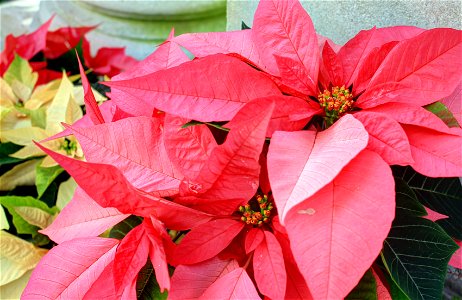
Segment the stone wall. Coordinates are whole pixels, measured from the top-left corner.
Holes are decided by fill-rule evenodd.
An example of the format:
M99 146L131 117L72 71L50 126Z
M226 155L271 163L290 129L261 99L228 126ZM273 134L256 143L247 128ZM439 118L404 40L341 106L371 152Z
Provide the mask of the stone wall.
M332 39L336 43L343 44L356 34L360 29L368 29L374 26L381 27L396 25L411 25L424 28L443 27L462 28L462 1L454 0L443 1L439 0L427 1L404 0L398 1L377 0L373 1L336 1L314 0L310 1L302 0L302 4L311 16L317 32ZM251 27L254 13L258 4L258 0L229 0L227 10L227 30L236 30L241 28L241 20Z

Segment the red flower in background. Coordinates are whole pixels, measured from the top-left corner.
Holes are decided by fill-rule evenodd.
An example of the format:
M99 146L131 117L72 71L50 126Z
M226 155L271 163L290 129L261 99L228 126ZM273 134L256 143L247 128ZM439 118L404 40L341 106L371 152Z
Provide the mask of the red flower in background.
M66 27L60 28L54 31L48 31L53 19L53 17L35 31L29 34L25 34L15 37L11 34L6 37L5 48L0 55L0 76L2 76L13 60L15 53L27 60L32 60L38 53L43 53L44 61L30 61L32 68L39 73L39 79L37 84L42 84L61 77L62 75L60 71L47 69L47 60L53 60L58 58L76 47L83 40L82 46L85 65L98 75L106 75L111 77L129 68L136 63L135 59L126 55L124 48L100 48L94 57L90 54L90 47L89 43L85 37L87 33L96 28L96 26L86 27Z

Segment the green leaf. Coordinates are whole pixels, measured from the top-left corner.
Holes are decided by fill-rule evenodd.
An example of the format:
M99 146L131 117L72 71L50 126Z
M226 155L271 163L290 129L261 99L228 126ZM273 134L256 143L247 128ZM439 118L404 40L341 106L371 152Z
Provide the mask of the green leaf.
M241 30L251 29L251 27L249 27L243 20L241 23Z
M399 287L390 275L388 270L382 272L388 284L390 295L393 300L410 300L410 299ZM383 254L381 254L382 260L383 258Z
M27 60L23 59L19 55L15 54L15 58L14 59L4 74L4 78L6 82L10 85L17 96L23 100L28 100L36 83L38 79L38 74L32 70Z
M148 260L145 266L139 272L136 285L137 299L150 300L162 300L167 299L168 293L167 291L161 292L155 276L155 272L152 265L151 261Z
M437 212L450 217L445 219L439 220L436 223L440 225L449 235L458 240L462 240L462 186L459 178L433 178L427 177L416 172L411 167L394 167L393 171L396 177L402 178L416 195L418 200L425 206Z
M38 232L34 234L33 233L32 239L32 243L36 246L43 246L47 245L52 241L48 238L49 237Z
M23 148L23 146L14 144L15 143L8 142L6 143L0 143L0 165L9 164L18 162L23 161L23 159L13 158L14 157L9 157L9 155L14 153Z
M450 257L459 248L440 226L429 220L408 215L403 217L397 216L394 221L390 232L387 238L384 242L384 247L382 251L383 262L396 283L410 299L441 299L442 292L448 264Z
M75 181L71 176L67 181L61 183L59 187L57 196L56 205L60 211L61 210L71 201L71 200L77 187L77 183Z
M0 204L4 206L13 217L13 223L16 229L19 234L31 234L33 235L37 233L38 227L30 224L20 216L17 212L15 208L18 207L33 207L38 208L48 213L53 215L57 212L57 208L50 208L43 202L32 197L8 196L0 197Z
M198 121L193 120L183 125L181 128L184 128L182 129L187 128L193 126L205 124L205 123Z
M127 233L142 222L142 218L137 216L132 215L117 224L110 230L109 235L110 238L115 238L120 240L124 238Z
M350 292L346 298L348 300L377 300L377 284L372 272L370 268L363 276L357 286Z
M39 165L37 165L36 170L36 182L38 197L40 198L50 185L64 170L61 166L57 165L58 166L48 167L43 167Z
M6 229L7 231L10 228L9 223L4 211L4 209L0 204L0 230Z
M402 215L423 216L428 215L424 207L418 200L416 195L403 179L395 177L396 202L396 214L402 216Z
M46 127L46 123L47 109L46 107L42 107L34 110L29 110L29 115L31 119L31 125L35 127L39 127L45 129Z
M35 159L33 160L28 160L15 165L10 169L4 173L0 177L0 191L9 191L14 189L19 186L31 186L35 184L35 175L36 165L41 162Z
M439 102L435 102L424 107L426 109L431 112L437 116L449 127L460 127L460 126L457 121L453 114L443 103Z
M183 125L181 128L186 128L192 126L200 125L204 125L204 124L211 127L216 128L223 131L229 132L231 130L222 126L222 125L210 122L202 122L193 120Z

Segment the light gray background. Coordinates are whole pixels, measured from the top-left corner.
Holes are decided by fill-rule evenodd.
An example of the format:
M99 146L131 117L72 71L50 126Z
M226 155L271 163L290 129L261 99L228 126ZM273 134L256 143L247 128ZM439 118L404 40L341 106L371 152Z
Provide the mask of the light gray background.
M411 1L407 0L395 1L356 1L352 0L342 1L329 1L313 0L309 1L303 0L302 4L311 17L318 33L328 37L338 44L343 44L362 29L368 29L374 26L381 27L396 25L411 25L424 28L443 27L462 28L462 1ZM245 0L241 1L230 0L227 7L227 30L240 30L242 20L251 27L254 13L258 4L258 0Z

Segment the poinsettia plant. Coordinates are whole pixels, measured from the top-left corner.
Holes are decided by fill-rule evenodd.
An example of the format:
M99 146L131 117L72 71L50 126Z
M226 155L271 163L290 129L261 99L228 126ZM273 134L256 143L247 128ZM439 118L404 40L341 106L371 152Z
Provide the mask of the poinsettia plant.
M453 29L423 29L412 27L374 28L360 32L342 47L317 34L309 17L298 1L261 1L251 29L232 32L171 35L153 54L105 84L111 88L110 114L103 115L81 70L87 113L79 124L67 126L60 136L73 135L81 145L86 160L77 160L53 151L38 142L38 147L66 169L79 186L72 200L49 227L41 231L58 244L41 260L22 295L24 299L49 298L164 298L179 299L340 299L344 298L423 299L440 297L448 263L460 268L460 257L455 253L461 240L462 190L458 176L462 176L460 105L462 33ZM108 238L99 236L113 226ZM192 61L182 48L195 55Z

